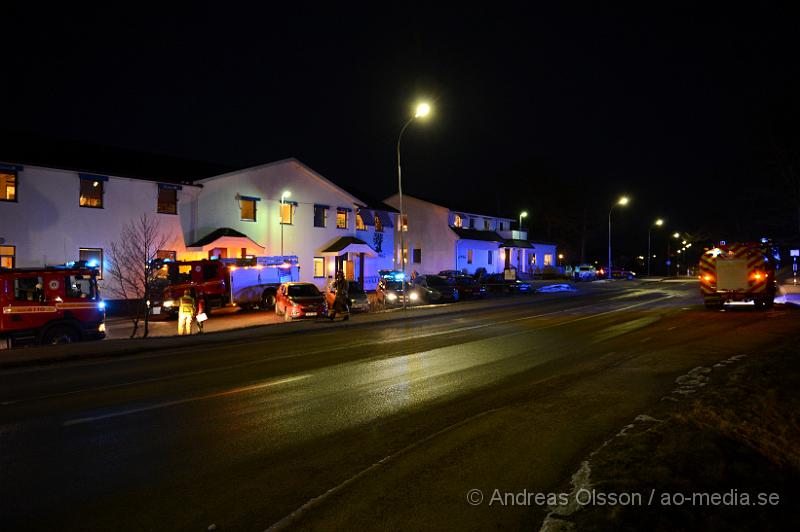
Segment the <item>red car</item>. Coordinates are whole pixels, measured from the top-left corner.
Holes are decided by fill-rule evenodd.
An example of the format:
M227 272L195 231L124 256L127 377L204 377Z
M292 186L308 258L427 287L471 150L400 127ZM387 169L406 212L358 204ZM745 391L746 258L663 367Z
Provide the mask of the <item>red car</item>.
M283 315L286 322L294 320L292 319L323 317L327 315L327 307L324 296L313 283L294 282L280 284L276 294L275 314L279 316Z
M486 288L480 284L472 277L463 275L458 275L447 278L447 282L454 286L458 291L460 298L481 298L485 296Z

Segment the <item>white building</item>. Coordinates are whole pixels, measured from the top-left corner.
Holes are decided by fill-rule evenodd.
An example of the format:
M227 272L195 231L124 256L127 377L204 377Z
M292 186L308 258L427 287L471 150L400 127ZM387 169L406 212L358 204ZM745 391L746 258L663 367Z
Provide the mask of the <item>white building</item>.
M472 274L481 267L489 273L500 273L512 268L524 274L540 273L547 268L556 266L556 245L548 242L532 242L527 239L527 231L512 230L512 219L460 211L412 196L403 194L403 208L406 220L404 242L408 271L415 271L421 274L450 270L465 271ZM400 233L395 235L395 254L398 264L400 259ZM399 197L395 195L384 200L388 204L399 209Z
M212 177L203 176L181 184L20 164L0 163L0 267L37 267L81 260L96 260L104 270L108 267L110 244L119 238L124 225L138 219L143 213L156 218L167 241L160 256L181 259L208 258L212 256L239 257L245 255L296 255L299 259L301 280L322 285L340 267L350 278L363 281L366 289L375 288L378 269L392 269L393 230L395 214L390 206L368 205L294 159L281 161Z

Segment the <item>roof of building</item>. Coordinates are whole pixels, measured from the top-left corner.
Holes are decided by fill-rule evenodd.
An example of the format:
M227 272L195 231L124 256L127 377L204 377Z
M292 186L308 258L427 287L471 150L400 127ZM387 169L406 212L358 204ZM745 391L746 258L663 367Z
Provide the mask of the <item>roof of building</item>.
M1 130L0 135L0 161L22 165L28 165L105 175L138 179L157 182L189 184L200 179L232 171L232 167L221 164L186 159L160 154L141 152L118 147L97 145L69 140L47 137L24 132Z
M449 227L453 231L462 239L476 240L483 241L503 242L505 240L495 232L482 230L461 228L455 227Z
M511 248L534 248L530 241L518 239L505 239L502 243L502 247Z
M449 201L442 201L420 196L421 195L415 194L404 194L404 196L409 197L436 205L447 209L453 212L471 216L490 218L512 221L515 219L496 215L481 213L481 209L469 208L463 205L455 206Z
M231 228L223 227L225 228L220 228L213 231L196 242L188 245L187 247L202 247L209 244L222 237L227 237L250 238L246 235Z
M332 244L321 252L326 253L331 253L338 252L351 245L369 245L362 240L355 237L349 236L339 238Z

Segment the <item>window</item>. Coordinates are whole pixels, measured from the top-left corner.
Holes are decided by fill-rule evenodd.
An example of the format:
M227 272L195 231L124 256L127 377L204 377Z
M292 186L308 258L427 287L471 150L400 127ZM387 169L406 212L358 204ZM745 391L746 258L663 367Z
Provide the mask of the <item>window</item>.
M157 212L164 214L177 214L177 188L166 185L159 185L158 191Z
M228 257L227 248L214 248L208 252L208 258L211 259L215 257L223 259Z
M461 228L463 225L463 221L462 217L458 214L454 214L454 219L453 226L457 228Z
M322 228L326 227L327 223L327 211L328 207L321 205L314 205L314 227L318 227Z
M203 280L208 281L217 279L219 272L219 263L215 261L210 263L205 263L203 269Z
M103 196L104 180L99 177L81 176L80 179L80 198L79 203L81 207L94 208L103 208Z
M531 255L531 265L535 266L537 264L536 255L537 254L533 253Z
M177 255L176 251L168 250L158 250L156 253L156 259L168 260L173 262L176 261L176 257Z
M361 212L360 211L356 213L356 229L359 230L366 230L366 227L363 220Z
M97 268L99 273L97 278L103 280L103 250L100 248L79 248L79 261L85 261L88 267Z
M280 206L280 223L286 225L292 225L295 207L295 204L286 202L282 202Z
M313 274L314 278L324 278L325 274L325 261L324 257L314 257L313 262Z
M401 225L403 233L408 231L408 215L403 213L402 217L402 221Z
M241 220L244 221L249 221L256 222L256 199L252 198L245 198L240 198Z
M484 230L490 230L491 228L491 221L487 219L485 219L484 222Z
M544 258L543 263L544 266L552 266L553 262L553 255L551 254L544 254Z
M475 227L475 220L474 218L470 218L469 221L469 227L470 229L474 229Z
M491 265L493 262L493 250L488 250L487 263L487 264Z
M81 275L65 276L65 297L68 298L91 299L92 300L97 299L97 293L96 286L91 277L85 277Z
M15 264L15 246L8 245L0 246L0 268L14 268Z
M504 222L499 222L499 230L502 231L504 230L505 226Z
M29 276L14 278L14 296L15 300L20 301L43 302L44 298L43 286L41 277L34 275Z
M16 189L17 187L17 175L15 171L0 171L0 201L17 201Z
M472 249L468 249L467 252L467 264L472 264L473 262L473 251Z
M375 231L378 232L383 232L383 230L382 221L380 217L377 213L374 215L374 219Z
M337 228L342 229L348 229L348 209L338 208L337 211Z
M417 248L416 248L414 249L413 250L413 254L412 259L414 264L420 264L421 262L421 249Z

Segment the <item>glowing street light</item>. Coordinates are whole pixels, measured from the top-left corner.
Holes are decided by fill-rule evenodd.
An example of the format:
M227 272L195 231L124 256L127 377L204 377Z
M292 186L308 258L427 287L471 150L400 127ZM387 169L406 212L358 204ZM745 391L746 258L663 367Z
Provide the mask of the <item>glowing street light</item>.
M612 278L612 257L611 234L611 215L614 207L618 206L626 206L629 202L629 198L623 195L611 208L609 211L608 220L608 265L607 278L610 279Z
M431 111L431 106L426 102L420 102L416 107L414 115L407 120L400 131L396 145L397 164L398 186L400 229L400 260L404 280L405 278L405 270L406 266L404 241L405 223L403 204L402 184L401 155L400 149L402 137L405 131L412 123L415 119L427 117ZM406 283L403 281L403 309L407 307L406 287Z
M519 228L520 232L522 228L522 219L528 216L528 215L527 211L522 211L519 216Z
M675 239L680 238L680 233L676 232L672 235Z
M647 265L647 275L650 276L651 272L651 263L650 259L651 251L651 231L653 226L648 227L648 242ZM660 218L654 221L654 225L660 227L664 224L664 220Z

